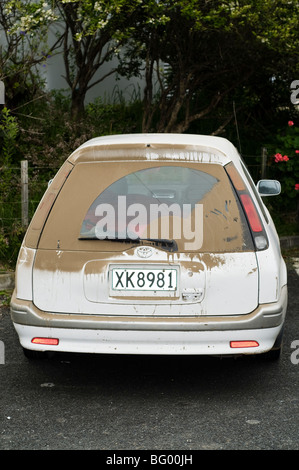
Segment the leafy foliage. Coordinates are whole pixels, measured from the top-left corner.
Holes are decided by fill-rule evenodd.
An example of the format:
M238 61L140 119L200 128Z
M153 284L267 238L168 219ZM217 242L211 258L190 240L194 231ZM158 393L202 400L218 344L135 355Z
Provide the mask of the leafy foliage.
M298 233L299 225L299 128L292 120L288 120L288 125L279 132L273 145L269 149L270 153L269 172L270 177L278 179L281 183L281 197L272 202L270 206L273 211L278 223L286 223L289 219L293 228L294 233Z

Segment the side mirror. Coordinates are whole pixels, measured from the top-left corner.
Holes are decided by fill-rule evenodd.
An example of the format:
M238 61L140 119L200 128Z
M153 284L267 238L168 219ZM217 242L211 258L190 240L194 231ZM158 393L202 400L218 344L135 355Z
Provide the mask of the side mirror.
M279 195L281 191L281 186L279 181L275 180L265 180L267 179L258 181L257 186L258 193L263 197L268 196L272 196Z

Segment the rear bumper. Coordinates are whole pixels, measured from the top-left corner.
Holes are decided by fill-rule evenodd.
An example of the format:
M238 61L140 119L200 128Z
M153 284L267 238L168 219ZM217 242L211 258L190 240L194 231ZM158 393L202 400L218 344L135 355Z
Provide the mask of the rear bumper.
M281 294L278 302L260 305L255 311L247 315L216 317L171 318L123 317L98 317L89 315L55 314L40 311L29 301L22 301L13 297L11 303L11 316L22 346L27 349L64 351L71 352L130 354L211 354L216 355L254 353L266 352L272 348L285 320L287 305L287 285L281 289ZM33 345L30 340L34 337L53 337L59 339L59 345L53 346ZM230 341L241 341L244 340L256 340L260 346L235 350L230 347Z
M33 327L15 324L16 330L19 336L20 342L25 349L83 353L122 354L176 355L224 355L247 354L257 354L269 351L273 346L280 331L281 327L269 328L256 330L214 331L163 331L113 330L91 330ZM44 337L59 338L58 346L33 345L30 340L35 337ZM231 349L230 341L241 341L253 340L258 342L259 346L247 348Z

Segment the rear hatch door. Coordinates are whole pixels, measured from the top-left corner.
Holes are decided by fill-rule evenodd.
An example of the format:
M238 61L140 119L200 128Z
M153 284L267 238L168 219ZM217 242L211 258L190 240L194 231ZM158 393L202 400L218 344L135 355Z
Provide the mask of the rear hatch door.
M37 307L47 312L125 316L142 316L183 317L203 315L232 315L245 314L254 310L258 304L258 270L255 251L245 217L224 169L221 165L193 162L98 162L77 164L56 200L41 236L33 269L33 299ZM173 243L161 243L165 240L173 240Z

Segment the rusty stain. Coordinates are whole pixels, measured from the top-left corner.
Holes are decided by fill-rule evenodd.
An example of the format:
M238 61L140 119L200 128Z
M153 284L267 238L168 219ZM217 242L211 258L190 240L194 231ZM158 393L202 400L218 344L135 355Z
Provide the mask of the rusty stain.
M252 270L248 272L248 275L250 275L256 272L257 271L257 267L253 268Z

